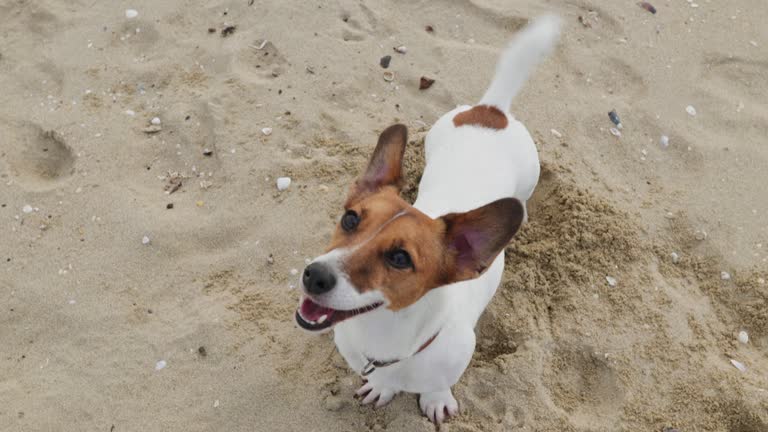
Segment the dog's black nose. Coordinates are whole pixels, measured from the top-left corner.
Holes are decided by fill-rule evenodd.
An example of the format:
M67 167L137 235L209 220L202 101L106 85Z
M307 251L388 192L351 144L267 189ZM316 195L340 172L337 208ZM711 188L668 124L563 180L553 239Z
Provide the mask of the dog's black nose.
M302 280L305 288L309 293L319 295L327 292L334 288L336 282L336 278L331 269L326 265L319 262L308 265L304 271Z

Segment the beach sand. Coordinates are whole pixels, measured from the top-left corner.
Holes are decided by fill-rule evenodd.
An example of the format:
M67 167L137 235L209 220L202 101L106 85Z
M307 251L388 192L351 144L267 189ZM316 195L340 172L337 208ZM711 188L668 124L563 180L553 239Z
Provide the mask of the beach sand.
M477 354L455 389L462 413L442 428L451 431L707 431L768 432L768 161L768 7L763 0L708 1L656 0L654 15L632 2L493 0L422 2L180 1L0 0L0 431L429 431L435 428L419 413L415 395L401 395L384 409L363 408L351 397L361 381L336 352L330 335L314 337L295 329L292 317L300 294L294 285L306 259L322 253L341 211L347 187L364 165L381 130L398 121L410 128L406 195L413 198L422 163L421 145L428 126L456 104L477 102L489 83L500 48L531 18L551 10L564 17L563 37L553 56L543 63L514 103L511 111L527 125L539 148L543 166L540 184L530 204L530 220L509 246L504 282L479 324ZM607 113L614 108L623 122L622 137L613 137ZM385 81L379 60L390 54L394 81ZM437 80L430 89L418 90L421 75ZM275 180L291 176L291 187L278 192ZM740 330L750 335L746 345L736 340ZM669 148L659 146L661 134L669 137Z

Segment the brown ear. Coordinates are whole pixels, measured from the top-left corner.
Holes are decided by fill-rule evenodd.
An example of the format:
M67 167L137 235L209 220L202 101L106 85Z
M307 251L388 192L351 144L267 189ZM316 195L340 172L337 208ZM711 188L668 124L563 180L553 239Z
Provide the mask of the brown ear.
M407 127L401 124L395 124L384 130L380 135L377 145L366 169L351 188L349 195L350 200L365 194L374 192L385 186L393 186L400 189L402 177L402 162L407 140Z
M504 198L465 213L454 213L446 215L441 218L445 225L445 235L444 240L446 248L453 259L453 273L448 282L456 282L474 278L482 274L491 264L496 257L508 243L521 226L524 215L524 208L519 200L512 198Z

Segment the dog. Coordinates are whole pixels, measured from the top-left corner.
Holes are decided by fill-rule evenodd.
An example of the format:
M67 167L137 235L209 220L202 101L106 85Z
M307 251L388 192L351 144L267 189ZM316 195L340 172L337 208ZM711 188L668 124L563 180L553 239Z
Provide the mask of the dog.
M408 137L405 125L393 125L382 132L365 172L351 185L342 215L326 253L311 261L301 276L302 296L294 318L299 327L314 334L334 330L334 341L349 366L363 376L364 385L356 392L364 404L386 405L399 392L418 393L420 410L436 425L459 411L451 390L469 364L475 348L475 324L500 285L504 264L504 249L527 217L526 204L537 184L540 170L537 148L525 126L508 113L512 100L536 65L553 49L559 34L559 18L547 15L534 21L516 35L501 56L493 80L477 106L459 106L438 119L425 138L425 166L417 198L412 206L399 196L402 180L402 162Z

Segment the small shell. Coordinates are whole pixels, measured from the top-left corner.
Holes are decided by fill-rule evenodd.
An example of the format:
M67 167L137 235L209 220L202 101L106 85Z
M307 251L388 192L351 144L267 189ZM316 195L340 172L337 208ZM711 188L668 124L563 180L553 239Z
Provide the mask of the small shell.
M686 107L686 111L688 114L692 116L696 116L697 115L697 111L696 110L693 106L690 105Z
M742 372L746 372L747 369L745 365L742 363L736 360L732 359L730 359L731 364L735 367L740 371Z
M403 45L401 45L393 48L395 52L402 54L406 54L407 52L407 47Z
M289 177L279 177L281 178L277 178L276 183L278 190L282 191L288 189L291 183L291 178Z
M672 262L676 264L680 262L680 257L678 253L674 252L673 251L670 255Z
M669 144L669 137L665 135L662 135L660 138L659 143L661 147L661 148L665 149L668 148Z
M262 128L261 131L264 134L262 135L268 136L272 134L273 130L272 128L266 127L264 128Z
M139 13L138 12L137 10L133 9L126 9L125 11L125 15L127 19L132 19L137 17Z
M731 277L730 273L726 272L727 271L722 271L720 277L721 275L721 280L722 280L726 281L731 279Z
M740 342L743 344L747 344L749 341L749 336L747 332L743 330L739 332L738 337L739 342Z
M617 281L614 277L608 276L606 276L606 280L609 286L614 287L617 285Z
M394 80L395 76L394 72L390 71L386 71L383 73L383 77L385 81L390 82Z
M558 138L562 138L562 134L558 131L555 129L551 129L551 131L550 131L552 135Z
M611 134L617 137L621 137L622 135L620 131L616 128L610 128L610 130L609 130Z

